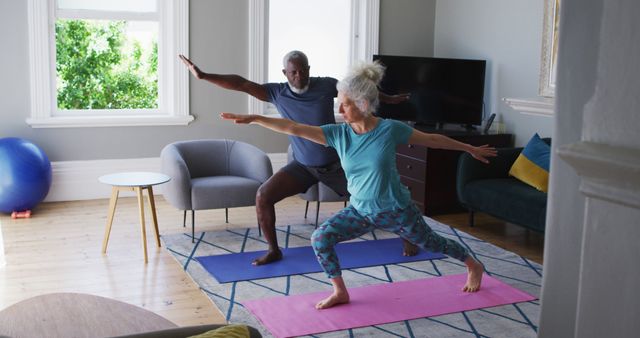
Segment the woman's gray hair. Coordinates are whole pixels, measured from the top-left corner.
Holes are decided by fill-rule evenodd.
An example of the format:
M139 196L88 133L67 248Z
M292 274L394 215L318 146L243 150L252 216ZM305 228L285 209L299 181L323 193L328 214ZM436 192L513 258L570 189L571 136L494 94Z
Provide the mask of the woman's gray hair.
M308 67L308 59L306 55L302 52L297 50L295 50L288 52L283 58L283 68L286 69L288 64L290 60L296 59L300 59L304 61L304 62Z
M352 100L361 111L365 117L372 114L377 108L379 104L379 96L378 86L384 74L385 68L381 63L376 61L369 63L360 63L352 67L348 75L337 84L337 90L343 93ZM364 104L368 102L368 107Z

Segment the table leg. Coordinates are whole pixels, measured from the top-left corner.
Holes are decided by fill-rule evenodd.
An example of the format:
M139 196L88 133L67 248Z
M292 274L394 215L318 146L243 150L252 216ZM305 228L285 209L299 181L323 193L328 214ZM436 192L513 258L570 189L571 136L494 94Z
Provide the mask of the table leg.
M110 204L105 232L102 249L102 254L106 253L108 243L116 206L119 193L118 187L112 187L112 192L110 200Z
M143 188L139 186L135 188L137 194L138 200L139 210L141 229L142 239L142 243L144 255L144 263L148 263L147 251L146 230L145 226L144 207L142 189Z
M148 198L149 206L151 211L152 219L154 227L157 246L157 247L161 247L161 241L160 243L158 224L157 219L157 215L155 205L155 201L154 199L152 186L148 186L147 191L149 195L149 200Z

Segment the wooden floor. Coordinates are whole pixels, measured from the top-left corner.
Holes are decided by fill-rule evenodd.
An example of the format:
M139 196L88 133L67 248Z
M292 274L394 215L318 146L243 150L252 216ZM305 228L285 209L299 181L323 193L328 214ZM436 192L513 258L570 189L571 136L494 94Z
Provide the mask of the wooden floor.
M6 266L0 268L0 310L18 301L42 294L54 292L72 292L87 293L112 298L149 309L181 326L224 322L224 317L166 250L156 247L151 228L147 225L149 263L144 265L136 198L119 198L106 256L101 253L108 206L108 200L43 203L34 212L32 218L14 220L0 213L0 227L4 240ZM432 217L438 220L542 264L543 235L527 231L517 226L507 224L484 215L477 215L475 228L468 228L466 213ZM196 214L197 230L209 230L239 227L255 226L256 222L254 207L229 209L230 224L224 223L224 210L201 211ZM160 234L183 232L182 213L169 205L160 195L156 199ZM304 222L304 201L292 196L277 205L278 224L292 224ZM320 216L322 220L341 208L343 203L322 203ZM311 218L315 211L313 203L309 212Z

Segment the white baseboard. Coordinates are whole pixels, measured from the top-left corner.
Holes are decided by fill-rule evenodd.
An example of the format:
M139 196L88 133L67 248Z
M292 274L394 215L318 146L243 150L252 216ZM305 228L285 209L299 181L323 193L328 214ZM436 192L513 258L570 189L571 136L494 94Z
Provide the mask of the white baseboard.
M102 183L98 182L98 177L116 172L133 171L143 171L160 172L160 158L141 158L136 159L95 160L85 161L72 161L52 162L52 185L49 192L44 202L64 201L83 200L109 198L111 194L111 187ZM286 153L273 153L268 155L271 160L274 172L276 172L286 164ZM162 185L154 188L154 192L158 194L162 193ZM134 196L133 192L121 192L121 196Z

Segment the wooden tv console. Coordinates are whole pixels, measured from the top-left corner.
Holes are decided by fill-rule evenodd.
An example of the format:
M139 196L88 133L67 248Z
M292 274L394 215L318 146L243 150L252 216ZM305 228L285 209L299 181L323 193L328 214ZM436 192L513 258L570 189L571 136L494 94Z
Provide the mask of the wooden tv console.
M409 189L413 200L424 215L433 215L460 212L466 210L458 203L456 188L457 160L461 152L457 151L434 149L409 144L398 146L396 154L397 167L402 181ZM417 128L429 133L437 133L445 135L459 141L477 146L485 144L491 145L497 148L509 147L513 145L513 134L483 134L477 131L434 129Z

